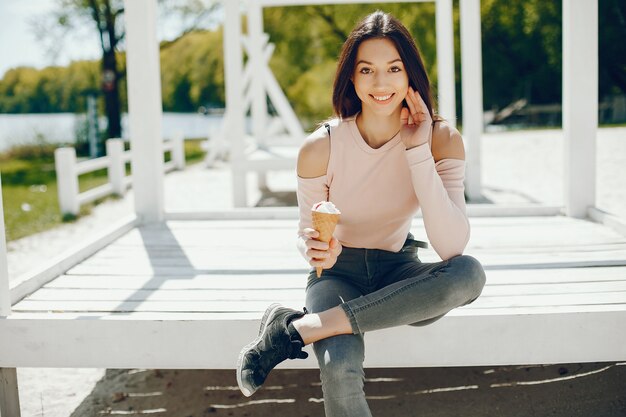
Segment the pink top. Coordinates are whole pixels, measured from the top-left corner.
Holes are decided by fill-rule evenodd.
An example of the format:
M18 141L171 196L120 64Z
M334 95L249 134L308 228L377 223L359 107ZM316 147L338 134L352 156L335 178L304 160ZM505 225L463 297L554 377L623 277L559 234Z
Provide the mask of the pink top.
M331 127L330 156L326 175L314 178L298 178L297 196L300 214L299 233L312 225L311 208L318 201L331 201L342 213L334 235L344 247L379 249L395 252L400 250L410 230L412 219L421 207L426 232L431 245L440 257L445 260L462 253L469 239L470 228L466 213L464 194L464 179L465 161L456 159L444 159L434 163L430 143L406 150L399 133L378 149L371 148L360 134L353 115Z

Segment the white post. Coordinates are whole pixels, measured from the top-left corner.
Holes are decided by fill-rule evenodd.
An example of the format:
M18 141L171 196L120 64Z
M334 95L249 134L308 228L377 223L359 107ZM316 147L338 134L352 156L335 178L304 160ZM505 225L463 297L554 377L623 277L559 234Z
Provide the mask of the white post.
M263 54L263 49L266 43L263 31L263 10L261 5L257 1L252 1L247 4L247 25L249 45L248 49L252 70L252 78L250 87L252 95L252 103L251 110L253 135L257 143L261 144L265 143L265 133L267 125L267 96L264 85L263 74L261 69L265 64ZM267 188L267 172L257 172L257 177L258 187L261 189Z
M8 271L6 239L3 207L1 177L0 180L0 320L3 320L11 314L10 288ZM20 416L19 398L16 372L16 368L0 368L0 416Z
M184 136L182 132L176 132L171 139L173 143L171 154L174 165L177 170L185 170L185 157L184 140Z
M66 147L64 148L57 148L55 151L55 164L59 204L62 215L68 214L77 215L80 209L80 204L78 199L79 187L76 160L76 153L74 148Z
M123 196L125 194L126 188L124 184L125 172L124 147L124 141L121 139L108 139L106 142L106 153L109 161L108 174L109 183L111 184L113 193L119 196Z
M0 368L0 417L20 417L20 412L19 396L18 389L16 368Z
M129 119L132 159L132 176L136 215L144 222L155 222L162 221L164 216L164 196L163 181L164 171L162 133L162 107L159 50L156 34L157 4L156 0L125 0L125 13L127 53L126 51Z
M263 135L267 124L267 101L262 72L260 69L264 66L263 47L265 46L263 28L263 15L261 5L256 1L252 1L247 3L247 25L249 45L249 55L252 68L252 78L250 87L252 91L252 129L254 137L262 143L264 139Z
M595 206L596 180L596 139L598 120L598 5L597 0L563 0L563 124L565 151L564 178L565 204L566 214L571 217L582 218L587 217L587 208Z
M11 315L10 286L9 282L8 269L6 238L3 207L2 193L1 176L0 179L0 317L5 317Z
M463 135L466 140L466 164L467 168L465 186L469 199L476 201L482 198L481 190L482 186L480 155L481 136L483 131L482 65L481 32L480 0L460 0L460 10L462 90L463 126Z
M437 52L438 95L438 113L447 120L450 125L456 126L456 108L455 85L454 48L453 25L453 13L452 0L436 0L436 30Z
M243 97L241 85L242 76L243 56L241 41L241 25L239 9L240 0L223 0L225 17L224 22L224 49L226 102L228 119L224 121L225 125L224 133L226 138L230 143L230 156L232 171L234 207L247 207L247 192L244 148L245 120L243 108Z

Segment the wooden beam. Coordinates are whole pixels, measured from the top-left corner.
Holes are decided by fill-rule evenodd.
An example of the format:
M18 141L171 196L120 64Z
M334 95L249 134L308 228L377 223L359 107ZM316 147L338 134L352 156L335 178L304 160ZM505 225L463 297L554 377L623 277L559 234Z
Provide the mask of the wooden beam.
M466 141L466 172L465 189L470 200L477 201L482 200L482 181L480 156L481 152L481 138L483 131L483 111L481 29L480 0L460 0L461 55L463 127L463 136Z
M243 72L243 55L241 39L241 29L240 0L223 0L224 14L225 12L223 45L224 53L224 70L226 97L226 111L224 123L224 132L225 138L230 144L230 157L233 179L233 203L235 207L247 207L246 171L240 169L240 161L244 160L244 132L245 121L243 89L241 83Z
M424 327L403 326L368 333L366 340L368 354L365 363L367 367L446 366L473 366L618 361L626 360L626 332L615 331L626 319L626 311L611 311L535 314L529 313L482 315L464 313L461 307L434 324ZM261 313L257 313L256 318L247 320L142 320L123 318L80 318L72 320L37 319L9 319L0 321L0 332L7 337L0 340L0 367L9 364L24 367L160 368L189 369L234 369L239 351L257 332ZM280 367L303 368L317 368L314 354L306 361L289 361ZM390 344L388 340L402 340L403 343ZM29 345L29 349L17 348Z
M563 124L565 152L564 165L566 215L581 218L586 217L588 208L595 206L596 183L596 139L598 120L598 7L597 0L563 0Z
M0 317L5 317L11 315L10 288L8 269L7 251L4 218L2 194L2 190L1 175L0 178Z
M129 216L116 222L89 239L75 246L69 247L66 251L55 257L44 262L36 268L13 280L10 292L10 305L18 302L26 296L36 291L44 285L53 280L95 253L111 244L137 226L138 221L134 214Z
M128 104L132 157L132 174L135 209L138 218L143 222L162 222L164 209L164 193L163 182L164 172L162 126L162 108L159 49L156 34L157 5L156 0L125 0L125 14L127 53Z
M436 0L436 30L437 52L438 95L438 113L446 119L451 126L456 126L456 108L455 85L454 49L453 26L453 12L452 0Z
M0 417L20 417L20 409L18 387L16 369L14 368L0 368Z

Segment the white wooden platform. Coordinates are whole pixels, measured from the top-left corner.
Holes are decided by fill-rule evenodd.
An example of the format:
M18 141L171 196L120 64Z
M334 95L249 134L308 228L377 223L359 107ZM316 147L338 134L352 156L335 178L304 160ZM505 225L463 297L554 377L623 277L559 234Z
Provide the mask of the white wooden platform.
M0 367L124 367L209 369L234 368L239 349L256 334L259 318L267 305L275 300L296 308L303 307L307 267L295 248L296 220L196 220L192 221L168 221L155 226L135 228L13 306L12 315L0 321ZM419 328L405 326L367 334L366 366L446 366L550 363L626 360L626 238L601 224L559 216L538 217L481 217L472 219L472 238L466 252L482 261L487 273L487 284L481 297L473 304L455 310L433 325ZM283 367L317 367L312 355L307 361L288 361ZM424 262L437 261L433 250L421 250L420 257ZM425 231L419 226L411 230L417 239L425 239Z

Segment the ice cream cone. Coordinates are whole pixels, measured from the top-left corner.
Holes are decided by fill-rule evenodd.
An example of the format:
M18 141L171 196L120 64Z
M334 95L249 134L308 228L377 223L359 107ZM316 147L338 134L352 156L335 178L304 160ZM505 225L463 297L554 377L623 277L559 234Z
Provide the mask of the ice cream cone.
M338 214L325 213L316 211L312 211L312 224L313 228L319 232L319 236L317 240L329 243L331 239L336 226L339 220L340 215ZM321 277L323 267L316 267L317 277Z

